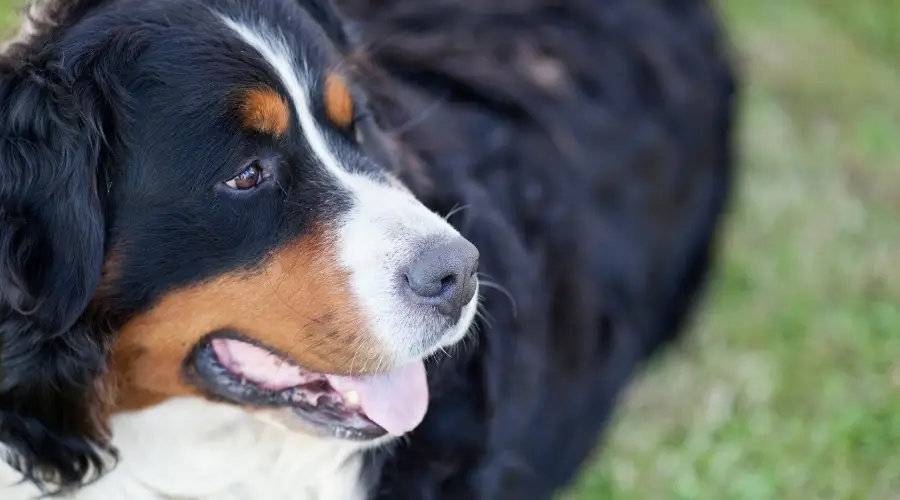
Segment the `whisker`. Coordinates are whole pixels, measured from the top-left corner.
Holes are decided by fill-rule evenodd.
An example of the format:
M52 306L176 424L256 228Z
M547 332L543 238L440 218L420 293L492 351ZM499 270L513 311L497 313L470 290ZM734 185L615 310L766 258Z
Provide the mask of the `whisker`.
M364 344L362 337L357 338L355 342L356 346L354 350L354 353L351 359L350 368L350 374L352 375L356 373L353 369L357 356L361 348Z
M383 365L386 366L386 362L384 353L380 353L378 357L378 362L376 365L375 373L381 373L383 368Z
M421 124L442 106L446 103L450 95L450 91L445 91L443 95L434 98L433 102L423 109L415 116L411 118L405 123L387 131L385 132L394 136L399 136L407 132L417 126Z
M471 205L455 205L443 218L448 221L454 215L472 207Z
M282 181L276 181L276 185L286 197L288 194L287 190L285 188L281 182ZM289 200L285 200L286 202Z
M487 288L496 290L500 292L505 295L510 302L512 309L513 317L518 319L518 310L516 302L514 297L511 292L503 286L496 282L481 278L479 284Z
M480 319L484 323L487 328L493 328L492 320L487 312L479 310L480 311L476 311L476 318Z
M394 40L404 35L406 35L402 30L391 34L378 40L373 40L363 43L354 53L338 62L332 71L339 72L343 72L344 68L350 66L355 66L366 59L374 59L377 54ZM407 122L392 129L385 129L385 133L392 135L401 135L420 124L432 114L436 109L445 104L450 95L450 91L445 91L441 96L434 98L433 102L422 110L417 116L410 118Z

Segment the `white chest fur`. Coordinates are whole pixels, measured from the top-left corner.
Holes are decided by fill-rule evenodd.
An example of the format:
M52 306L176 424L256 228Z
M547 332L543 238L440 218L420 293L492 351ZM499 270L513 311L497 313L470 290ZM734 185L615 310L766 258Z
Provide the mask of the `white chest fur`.
M112 423L114 443L120 452L119 464L99 480L83 489L72 498L76 500L349 500L362 500L365 495L360 479L362 461L359 444L315 437L290 431L233 407L194 399L180 399L141 412L116 416ZM4 463L0 462L0 497L4 500L29 500L36 498L37 490L30 484L15 484L19 476Z

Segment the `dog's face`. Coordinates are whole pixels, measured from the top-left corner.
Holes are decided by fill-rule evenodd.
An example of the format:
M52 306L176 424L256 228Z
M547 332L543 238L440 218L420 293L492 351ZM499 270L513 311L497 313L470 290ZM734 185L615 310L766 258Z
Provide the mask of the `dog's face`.
M306 431L360 441L408 431L422 419L428 397L422 358L463 338L476 312L478 251L441 218L424 207L396 180L394 159L366 103L365 82L358 80L345 62L347 48L339 21L328 2L296 0L239 1L123 0L87 13L22 65L8 68L0 83L0 286L0 441L17 452L27 473L51 473L61 483L77 482L95 458L92 446L105 441L105 423L111 414L146 408L178 396L202 396L260 411L288 411Z

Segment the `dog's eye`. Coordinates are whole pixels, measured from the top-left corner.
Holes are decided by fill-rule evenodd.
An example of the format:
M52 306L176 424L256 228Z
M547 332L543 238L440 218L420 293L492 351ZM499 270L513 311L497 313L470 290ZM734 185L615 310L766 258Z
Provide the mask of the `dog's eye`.
M257 187L264 179L264 171L258 162L253 162L251 165L239 174L231 179L225 182L225 184L228 188L241 191L251 189Z

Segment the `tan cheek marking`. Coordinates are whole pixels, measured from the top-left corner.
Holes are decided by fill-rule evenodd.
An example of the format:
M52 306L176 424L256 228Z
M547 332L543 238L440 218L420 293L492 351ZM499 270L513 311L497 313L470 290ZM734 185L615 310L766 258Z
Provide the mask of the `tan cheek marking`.
M290 110L285 100L274 90L266 88L248 90L243 96L240 104L243 123L245 128L258 132L280 136L287 132L290 119Z
M195 345L208 333L226 327L288 355L300 366L319 372L341 373L373 367L386 354L369 332L369 322L356 307L348 287L348 275L336 265L336 251L322 233L308 236L273 254L262 270L249 274L227 274L204 284L168 293L154 308L130 321L120 330L113 351L110 377L114 378L118 396L115 411L133 410L157 404L172 397L202 394L184 377L183 364Z
M325 78L324 97L324 104L327 118L336 126L342 129L348 129L353 121L354 109L351 95L343 79L335 73L331 73Z

